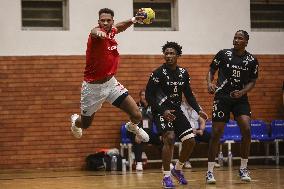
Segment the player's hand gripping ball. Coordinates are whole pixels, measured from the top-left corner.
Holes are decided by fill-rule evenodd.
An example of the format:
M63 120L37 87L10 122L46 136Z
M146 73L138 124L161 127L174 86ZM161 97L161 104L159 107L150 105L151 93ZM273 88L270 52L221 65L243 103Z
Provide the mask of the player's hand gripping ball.
M140 9L138 14L141 15L145 16L144 17L143 20L142 20L144 24L151 24L155 18L155 13L153 9L151 8L142 8Z

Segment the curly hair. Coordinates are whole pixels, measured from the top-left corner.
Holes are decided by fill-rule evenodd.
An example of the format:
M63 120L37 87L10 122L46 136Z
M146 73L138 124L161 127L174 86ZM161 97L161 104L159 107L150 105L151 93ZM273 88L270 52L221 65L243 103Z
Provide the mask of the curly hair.
M104 13L109 14L113 17L114 17L114 11L108 8L103 8L99 10L99 16Z
M236 33L240 32L240 34L241 32L247 41L249 40L249 35L247 31L243 30L238 30Z
M175 42L171 42L167 41L167 43L163 46L162 47L162 52L164 53L167 48L172 48L176 50L178 56L180 56L182 53L182 46L181 46L177 43Z

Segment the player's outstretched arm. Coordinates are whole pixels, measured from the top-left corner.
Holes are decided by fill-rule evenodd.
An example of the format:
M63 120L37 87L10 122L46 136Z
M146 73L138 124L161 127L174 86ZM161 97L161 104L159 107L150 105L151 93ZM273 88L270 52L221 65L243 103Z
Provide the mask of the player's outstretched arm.
M130 20L123 21L116 24L115 26L117 29L117 33L123 32L124 31L132 25L135 21L135 19L133 22L133 19L128 19Z
M118 23L114 26L117 28L118 32L119 33L124 31L134 23L144 24L143 23L143 22L145 18L145 14L144 9L139 9L135 16L131 19L121 22Z

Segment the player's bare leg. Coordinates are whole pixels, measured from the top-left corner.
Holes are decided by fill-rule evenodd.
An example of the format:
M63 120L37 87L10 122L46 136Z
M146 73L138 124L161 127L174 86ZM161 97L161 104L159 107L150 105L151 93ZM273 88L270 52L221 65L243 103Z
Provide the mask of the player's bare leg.
M220 139L223 134L225 125L225 122L213 122L212 129L211 138L209 143L208 158L208 170L206 176L206 181L208 184L212 184L216 183L216 181L213 174L213 170L215 165L215 158L218 152L219 144Z
M183 166L186 160L188 160L192 152L195 145L195 139L193 138L189 138L191 139L187 139L183 141L182 142L182 148L179 156L179 160L176 163L174 169L171 170L171 174L177 179L180 184L185 185L189 182L186 180L182 171Z
M71 117L71 129L73 136L77 138L81 138L82 136L82 129L87 129L91 124L94 118L95 114L95 113L91 116L82 116L84 115L79 116L78 114L73 114Z
M163 173L164 177L162 183L164 187L173 188L174 186L173 182L170 176L171 175L170 166L172 160L173 154L174 149L175 137L174 131L168 131L163 134L163 142L164 144L162 150L162 155Z
M179 162L183 163L188 160L194 148L195 144L195 142L194 138L190 138L192 139L188 139L182 142L182 147L179 158Z
M238 117L237 118L237 122L240 128L240 129L242 136L241 147L240 151L241 159L241 163L239 173L240 176L242 181L245 181L250 182L251 180L248 169L247 168L248 158L250 150L251 141L250 122L250 117L246 115L242 115Z

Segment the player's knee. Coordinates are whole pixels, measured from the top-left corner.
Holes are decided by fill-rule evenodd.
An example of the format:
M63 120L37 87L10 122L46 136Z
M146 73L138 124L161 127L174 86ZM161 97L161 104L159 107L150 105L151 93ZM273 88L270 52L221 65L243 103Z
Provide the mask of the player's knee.
M194 138L188 138L190 139L183 140L182 143L185 144L192 146L195 146L196 142Z

